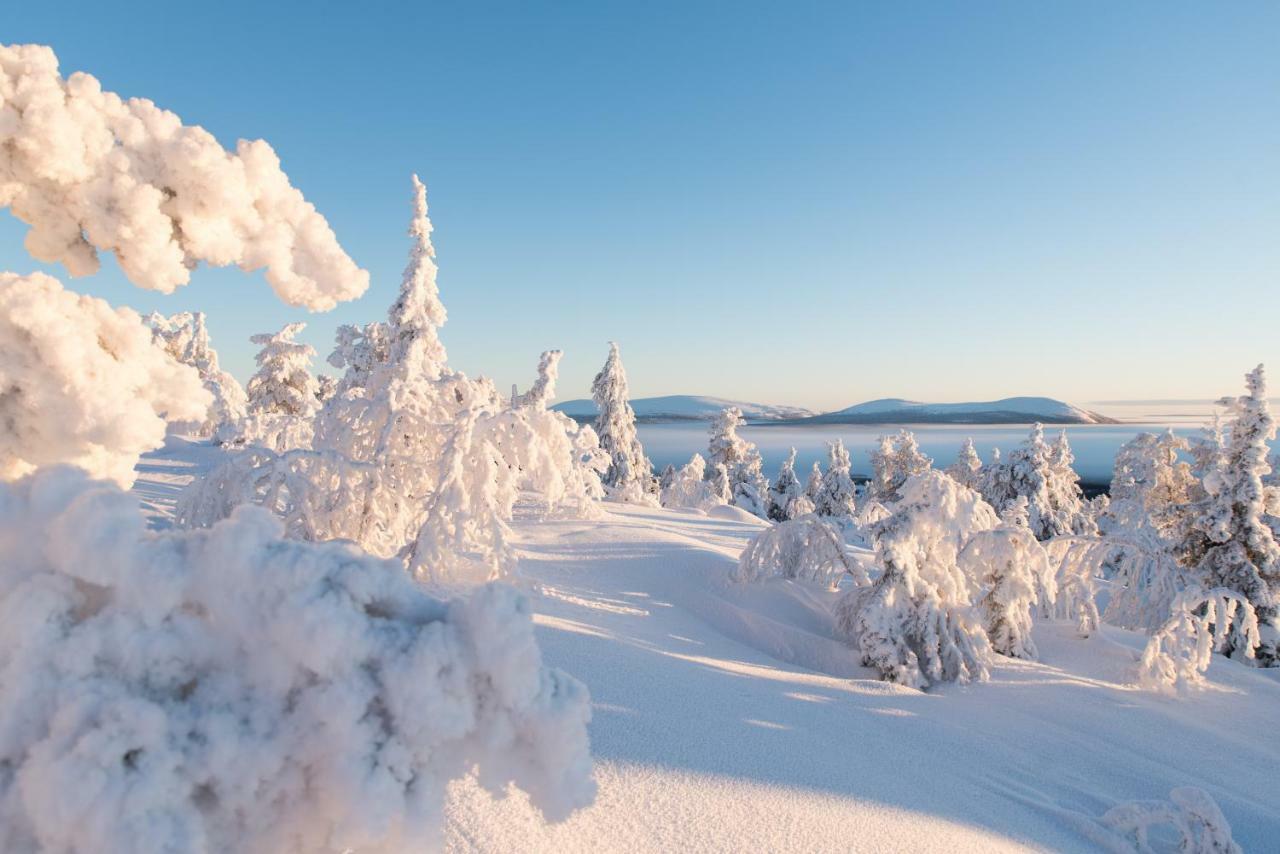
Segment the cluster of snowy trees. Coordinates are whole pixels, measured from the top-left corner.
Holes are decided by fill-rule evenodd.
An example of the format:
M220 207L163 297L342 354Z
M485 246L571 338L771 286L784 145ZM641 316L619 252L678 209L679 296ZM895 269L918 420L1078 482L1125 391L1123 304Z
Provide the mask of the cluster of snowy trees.
M494 584L428 588L421 580L461 584L508 574L512 561L505 528L517 488L532 487L550 509L590 512L606 463L593 432L548 409L559 353L544 353L534 389L518 401L502 401L491 384L448 369L436 331L443 319L423 187L415 180L413 247L401 291L385 322L342 330L334 363L347 369L341 381L321 382L310 374L311 348L294 340L301 323L260 337L259 369L246 391L219 367L202 314L148 317L69 291L50 275L0 273L0 651L0 848L10 852L123 850L352 851L435 847L447 782L474 771L496 793L515 783L553 820L591 801L594 792L586 732L590 706L584 686L541 663L527 600L513 588ZM29 225L28 252L82 277L98 270L98 251L112 251L124 275L140 287L169 294L202 262L258 270L289 305L324 311L365 291L369 277L342 250L324 218L292 187L268 143L243 141L227 152L212 135L143 99L122 99L82 72L63 77L49 47L0 45L0 204ZM184 496L176 530L153 532L129 489L140 454L160 446L169 424L227 444L227 463Z

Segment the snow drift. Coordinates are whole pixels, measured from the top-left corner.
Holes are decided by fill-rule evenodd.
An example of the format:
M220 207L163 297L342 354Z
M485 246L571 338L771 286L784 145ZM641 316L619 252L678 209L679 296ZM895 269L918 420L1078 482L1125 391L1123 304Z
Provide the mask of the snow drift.
M562 818L594 797L587 743L588 696L580 682L542 665L526 600L510 588L489 585L462 599L438 600L413 581L398 563L368 557L349 544L284 541L280 523L260 508L246 507L207 531L149 533L132 496L69 467L55 467L0 488L0 849L10 852L181 851L301 852L418 850L439 845L440 811L446 783L478 767L478 781L497 793L514 781L550 819Z
M126 277L141 287L167 293L188 282L191 270L200 260L215 266L237 265L247 271L261 268L279 297L289 304L322 311L365 292L369 278L340 247L325 218L289 182L272 147L264 141L239 141L232 155L204 128L183 125L179 117L144 99L127 99L103 90L96 78L78 71L63 79L53 50L41 45L0 46L0 205L31 226L25 242L29 252L41 261L61 263L76 278L99 270L98 250L112 251Z

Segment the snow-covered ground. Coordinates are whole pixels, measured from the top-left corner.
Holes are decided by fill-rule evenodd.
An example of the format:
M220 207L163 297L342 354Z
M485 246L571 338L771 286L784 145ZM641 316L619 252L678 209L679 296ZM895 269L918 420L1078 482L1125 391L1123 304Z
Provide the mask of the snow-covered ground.
M600 793L595 804L559 825L545 825L520 793L497 802L471 782L453 784L447 809L446 846L455 851L739 851L1100 850L1093 820L1121 800L1165 798L1177 786L1199 786L1216 798L1245 851L1275 850L1280 843L1280 798L1276 798L1275 769L1280 766L1280 672L1254 670L1216 657L1205 690L1180 698L1139 692L1128 681L1142 636L1106 626L1096 637L1081 640L1069 624L1041 623L1036 628L1039 664L1000 659L989 682L922 693L877 681L833 635L826 593L790 581L740 586L726 579L747 537L764 525L727 512L712 516L609 504L601 521L547 521L526 510L515 521L521 572L534 597L538 637L547 663L565 669L588 684L595 705L591 734ZM222 452L175 438L142 461L136 491L160 525L182 483L208 467Z

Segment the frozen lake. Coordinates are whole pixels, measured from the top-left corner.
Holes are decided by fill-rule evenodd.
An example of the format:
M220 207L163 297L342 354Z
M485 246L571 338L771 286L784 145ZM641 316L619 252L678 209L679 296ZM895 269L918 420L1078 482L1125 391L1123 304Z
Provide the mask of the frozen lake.
M1087 405L1091 408L1125 423L1104 425L1076 425L1065 427L1076 458L1075 468L1084 482L1095 483L1109 482L1117 448L1140 432L1161 432L1169 426L1179 435L1194 436L1211 415L1214 407L1207 402L1163 401L1136 401ZM876 447L880 436L897 432L897 425L762 426L746 426L740 433L759 447L765 464L765 474L772 478L791 447L797 448L797 470L803 480L815 459L825 463L827 443L841 437L851 454L854 475L866 477L870 474L868 453ZM965 438L972 437L984 463L990 460L992 448L999 447L1005 455L1026 438L1030 425L906 425L915 434L923 451L941 468L951 464ZM646 451L658 471L668 464L683 465L695 451L706 455L709 425L705 422L639 423L638 432ZM1046 438L1055 437L1062 427L1049 425L1045 429Z

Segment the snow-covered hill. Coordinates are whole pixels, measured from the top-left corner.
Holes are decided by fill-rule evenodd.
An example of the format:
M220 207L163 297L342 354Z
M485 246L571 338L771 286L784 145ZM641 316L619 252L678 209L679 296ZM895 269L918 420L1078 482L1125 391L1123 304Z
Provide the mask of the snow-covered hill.
M750 421L800 419L812 416L814 412L799 407L781 406L738 401L699 395L668 395L659 397L639 398L630 401L638 420L652 422L663 421L710 420L725 408L735 406L742 410L744 417ZM593 418L598 410L591 399L576 399L557 404L553 408L579 420Z
M1114 419L1048 397L1013 397L995 401L955 403L925 403L894 398L870 401L832 412L821 414L802 420L813 423L885 424L912 423L996 424L1041 422L1048 424L1088 424L1117 423Z

